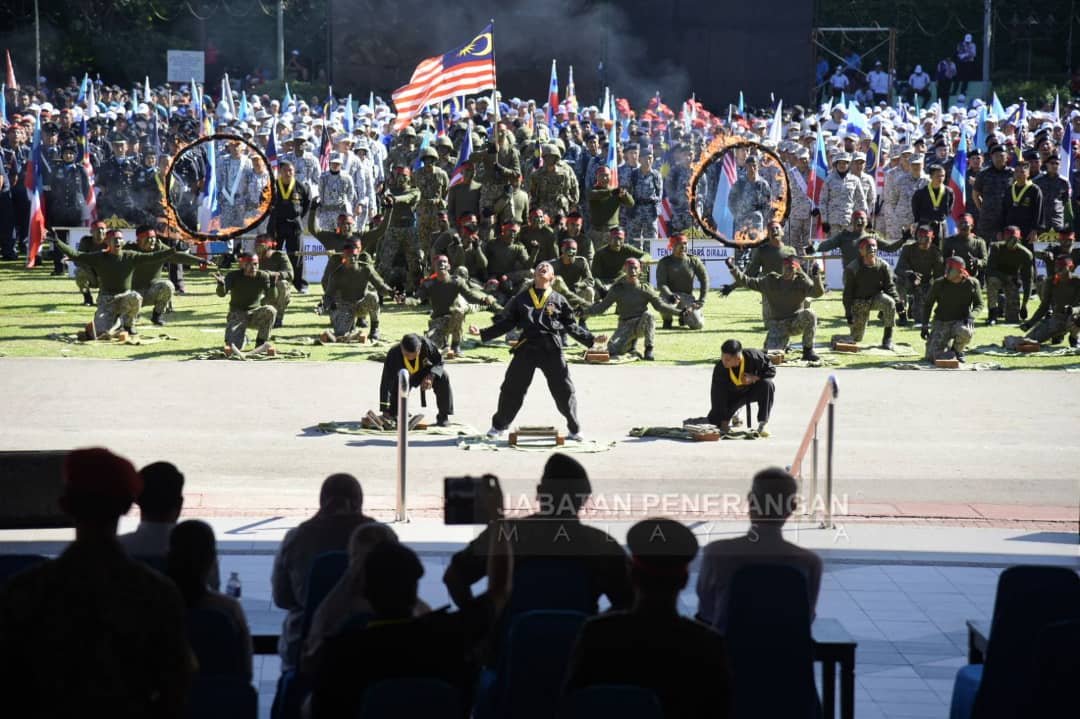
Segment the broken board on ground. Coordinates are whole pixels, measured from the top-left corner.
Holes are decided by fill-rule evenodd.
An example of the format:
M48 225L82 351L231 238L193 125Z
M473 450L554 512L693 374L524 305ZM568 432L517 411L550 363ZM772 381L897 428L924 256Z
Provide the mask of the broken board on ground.
M531 426L527 425L518 427L509 434L509 443L512 447L518 445L521 440L528 440L530 441L547 439L554 442L555 446L562 446L565 440L565 436L561 434L554 426Z

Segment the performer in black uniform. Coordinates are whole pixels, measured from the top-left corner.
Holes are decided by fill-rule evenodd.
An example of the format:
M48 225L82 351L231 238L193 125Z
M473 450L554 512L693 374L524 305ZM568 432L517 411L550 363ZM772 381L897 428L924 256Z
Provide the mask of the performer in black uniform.
M385 416L396 417L398 409L398 375L401 369L408 369L410 377L410 387L420 387L422 391L434 389L437 407L436 425L441 427L447 425L449 415L453 414L453 399L449 378L444 366L441 354L436 346L425 337L415 334L406 334L400 343L390 348L384 362L379 394L380 408Z
M549 262L542 262L536 268L532 287L512 298L490 327L480 330L475 324L469 327L470 334L479 336L485 342L498 337L516 328L522 331L520 342L512 351L512 358L500 390L497 410L492 419L492 426L487 435L492 438L500 437L519 411L537 368L543 372L558 409L567 420L570 439L581 440L574 388L562 350L561 335L565 332L587 347L608 342L605 335L595 336L577 323L571 307L565 298L551 288L555 271Z
M770 415L776 388L772 380L775 375L775 368L765 353L755 349L744 349L738 340L731 339L724 342L721 348L722 360L715 365L711 386L711 408L707 420L726 432L735 413L741 407L754 402L758 403L758 433L763 432Z

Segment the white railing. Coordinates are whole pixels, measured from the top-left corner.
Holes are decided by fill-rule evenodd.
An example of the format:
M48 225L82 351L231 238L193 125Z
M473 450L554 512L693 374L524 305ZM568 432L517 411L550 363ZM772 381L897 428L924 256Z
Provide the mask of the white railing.
M820 527L833 529L833 469L835 422L835 406L838 393L838 385L835 375L830 375L810 419L808 426L789 470L804 486L802 467L806 453L810 449L812 466L810 491L804 493L803 516L812 514L816 519L817 507L821 506L823 514ZM818 495L819 427L822 415L827 412L826 445L826 477L824 502Z

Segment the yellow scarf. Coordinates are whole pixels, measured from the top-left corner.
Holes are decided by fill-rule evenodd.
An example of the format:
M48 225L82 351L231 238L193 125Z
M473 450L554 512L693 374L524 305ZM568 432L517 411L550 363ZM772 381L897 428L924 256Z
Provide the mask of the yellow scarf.
M1018 194L1016 191L1016 187L1015 183L1010 186L1010 192L1014 205L1018 205L1026 192L1033 183L1029 181L1027 181Z
M937 209L941 204L946 188L944 184L939 188L936 199L934 193L934 189L932 185L928 185L927 187L933 208Z
M420 354L418 354L414 363L410 363L409 358L405 355L404 350L402 350L403 362L405 367L411 375L415 374L419 371L421 362Z
M281 199L288 201L291 199L291 195L294 190L296 181L294 176L290 182L287 189L282 185L280 177L277 180L277 186Z
M731 367L729 369L729 373L732 383L737 386L741 386L743 383L743 379L745 368L745 356L740 352L740 358L738 376Z
M536 297L535 288L529 288L529 294L532 302L535 309L541 309L546 303L552 291L551 287L547 287L541 297Z

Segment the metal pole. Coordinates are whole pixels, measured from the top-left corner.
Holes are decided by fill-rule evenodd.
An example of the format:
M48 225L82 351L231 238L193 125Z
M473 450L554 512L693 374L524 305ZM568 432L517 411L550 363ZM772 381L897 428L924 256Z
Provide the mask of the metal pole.
M278 0L277 7L277 76L280 81L284 82L285 78L285 52L284 29L284 0Z
M819 447L818 434L819 423L815 423L814 430L814 436L812 442L812 472L811 489L809 497L808 508L812 507L818 495L818 451ZM811 517L816 516L816 510L811 510Z
M983 99L989 99L991 87L990 78L990 56L992 36L992 0L984 0L983 37L982 72L982 78L984 85Z
M38 0L35 0L34 5L35 46L35 68L34 87L40 87L41 67L41 54L40 31L39 4Z
M402 522L407 521L406 510L406 468L408 441L408 398L410 387L409 374L407 370L401 369L398 376L398 415L397 419L398 437L398 466L396 508L395 521Z
M834 419L835 406L834 401L830 401L828 408L828 418L826 448L826 487L825 528L833 528L832 508L833 486L834 431L835 430Z

